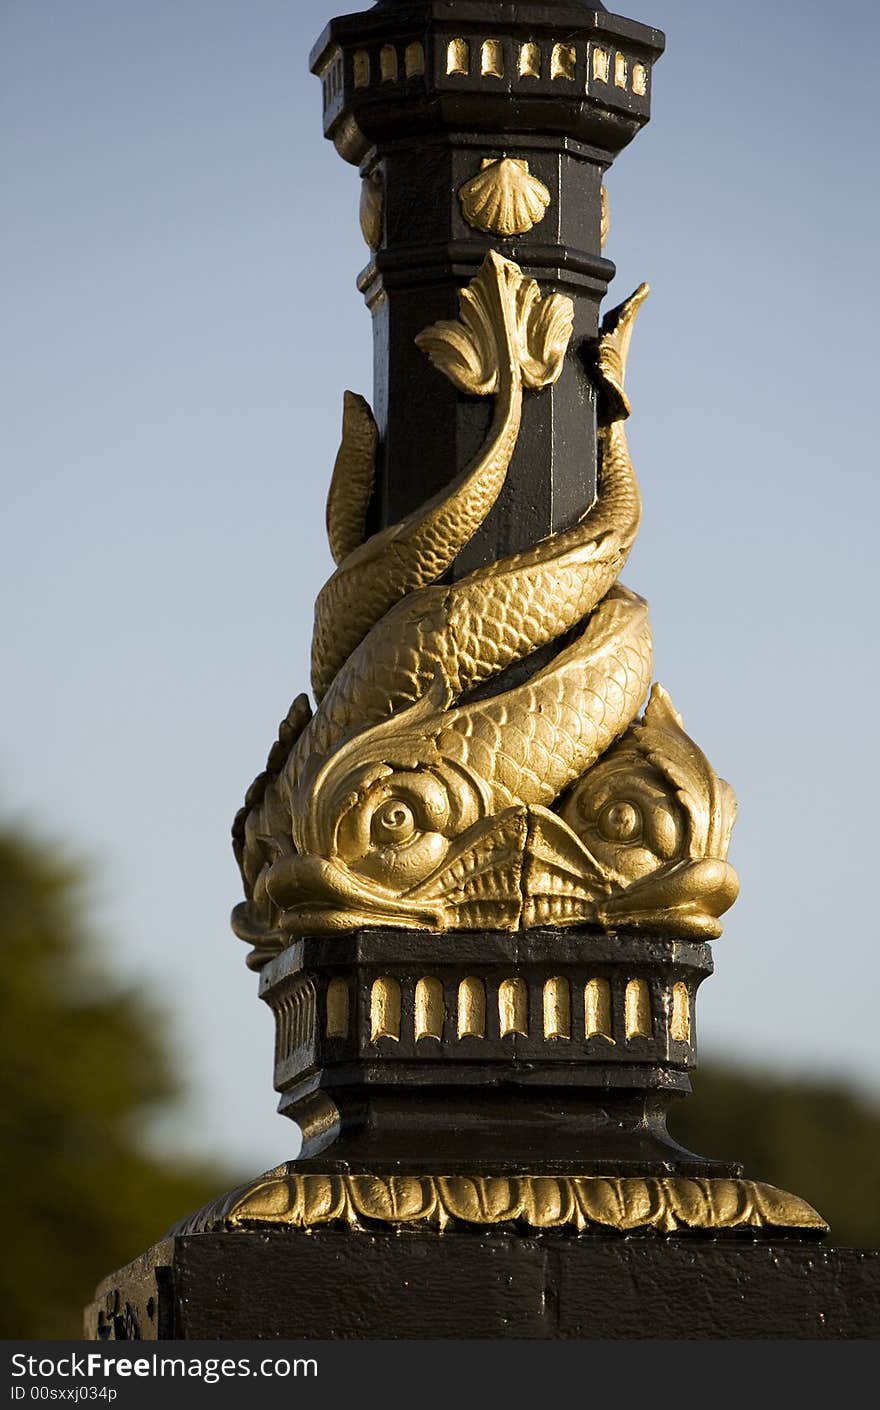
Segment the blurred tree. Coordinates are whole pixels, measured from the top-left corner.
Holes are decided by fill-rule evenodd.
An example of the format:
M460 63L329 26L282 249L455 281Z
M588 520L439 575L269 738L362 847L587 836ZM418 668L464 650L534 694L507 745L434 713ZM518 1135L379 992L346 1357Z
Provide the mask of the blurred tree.
M670 1120L670 1130L679 1142L700 1154L741 1162L749 1178L764 1180L807 1199L831 1225L831 1242L837 1246L880 1248L880 1106L839 1083L805 1078L782 1080L770 1074L710 1066L694 1075L694 1095L683 1101Z
M3 1095L0 1105L0 1206L5 1210L0 1278L0 1337L81 1337L81 1310L99 1280L150 1246L170 1224L234 1182L227 1171L177 1168L146 1153L138 1130L152 1109L180 1100L182 1090L162 1041L163 1021L138 991L121 989L108 978L94 939L87 932L82 877L50 847L22 839L9 829L0 831L0 1065Z

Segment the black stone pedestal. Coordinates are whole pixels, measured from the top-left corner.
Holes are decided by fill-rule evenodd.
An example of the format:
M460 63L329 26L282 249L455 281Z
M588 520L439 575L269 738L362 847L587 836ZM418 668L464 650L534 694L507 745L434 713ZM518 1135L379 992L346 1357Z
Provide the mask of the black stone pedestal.
M314 1232L204 1233L170 1237L103 1283L85 1317L88 1339L517 1338L657 1339L730 1338L860 1339L880 1337L880 1253L833 1249L807 1243L695 1237L609 1237L470 1232L436 1234L321 1230Z

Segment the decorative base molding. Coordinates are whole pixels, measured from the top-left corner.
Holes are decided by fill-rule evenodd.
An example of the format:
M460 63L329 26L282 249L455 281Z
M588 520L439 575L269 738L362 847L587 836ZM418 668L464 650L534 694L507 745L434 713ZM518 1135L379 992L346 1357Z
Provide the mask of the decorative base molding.
M742 1171L683 1152L664 1128L668 1108L691 1089L689 1075L696 1063L697 1001L700 984L712 971L710 947L679 936L651 937L625 931L611 938L587 927L564 931L450 933L441 943L430 933L364 929L349 936L305 938L264 966L259 992L276 1017L275 1085L283 1112L309 1133L307 1155L328 1157L313 1173L507 1173L727 1177ZM313 1106L317 1087L339 1116L314 1136ZM279 1173L307 1173L301 1164Z
M477 1176L334 1174L282 1174L274 1172L217 1200L176 1227L173 1234L284 1228L310 1230L328 1225L367 1230L383 1226L443 1231L451 1226L486 1228L508 1225L533 1230L570 1230L580 1233L656 1233L670 1235L701 1231L748 1233L754 1237L792 1233L800 1237L823 1237L829 1229L822 1217L804 1200L766 1184L739 1179L713 1179L524 1175Z

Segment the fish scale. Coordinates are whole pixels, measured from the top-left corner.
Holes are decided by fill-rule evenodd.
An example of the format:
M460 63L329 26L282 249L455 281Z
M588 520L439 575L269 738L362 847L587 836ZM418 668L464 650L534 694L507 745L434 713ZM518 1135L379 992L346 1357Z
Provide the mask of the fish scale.
M526 684L498 698L446 712L435 742L436 755L479 775L495 789L494 806L501 807L514 801L531 805L551 803L571 781L585 772L625 729L636 714L650 687L653 657L647 607L642 600L621 587L609 593L580 640L561 654L556 661ZM514 757L510 748L512 712L525 747L522 761ZM530 766L531 750L536 743L547 766L537 770Z
M291 934L322 933L374 923L440 929L511 928L572 922L654 924L669 911L700 936L718 934L717 918L735 896L736 878L723 859L734 812L722 785L656 692L639 727L628 732L650 687L653 663L647 604L617 583L638 529L642 504L622 422L630 410L623 382L633 318L648 290L646 286L606 319L599 347L599 493L596 505L577 525L452 584L431 581L444 566L454 525L485 513L493 495L470 470L453 485L449 502L437 497L409 520L343 556L361 525L364 503L353 506L334 492L332 540L340 571L322 597L319 634L331 637L339 666L309 725L303 710L285 721L239 831L248 902L237 908L236 933L259 942L252 959L261 962ZM685 862L635 878L616 874L614 858L588 847L578 828L591 785L604 807L603 776L590 772L602 756L617 761L636 749L691 818ZM512 332L521 333L522 380L534 388L559 365L571 330L565 299L546 296L557 329L540 336L508 308L505 318L511 396L507 397L473 321L435 325L421 337L436 367L471 395L499 394L490 440L479 466L498 474L497 456L517 398ZM511 690L497 679L510 665L555 642L556 658ZM483 286L523 279L514 265L490 255ZM367 620L389 596L388 573L418 546L419 562L404 569L376 622ZM348 413L365 446L375 439L375 426L361 406ZM365 588L350 621L340 605L360 577ZM545 351L530 364L533 333ZM540 296L533 283L517 310ZM473 689L494 680L495 694Z
M492 375L487 382L466 380L459 388L480 395L497 392L492 427L485 448L448 487L398 523L376 533L350 553L319 594L316 604L312 649L312 685L319 703L339 671L376 623L400 600L441 577L487 517L503 486L520 432L524 378L528 375L518 334L510 307L502 292L522 286L522 271L492 251L473 287L461 293L462 323L434 325L416 339L437 366L437 343L468 343L470 352L492 362ZM356 481L364 479L365 467L353 444L351 455L341 455L338 463L352 474L352 493L357 498ZM547 360L530 385L541 386L559 376L562 355ZM341 514L346 500L341 486L334 486L334 516ZM367 453L375 456L375 443L366 442ZM371 477L375 474L375 463L366 468ZM550 296L545 307L559 297Z
M350 731L376 723L421 698L440 675L455 698L568 632L587 616L616 581L638 531L642 503L622 421L601 431L600 495L594 508L572 529L450 585L425 587L390 609L337 674L309 727L305 730L289 760L289 782L293 788L304 762L312 753L327 757Z
M425 506L402 522L375 535L346 558L322 590L316 602L312 650L312 683L317 701L322 699L337 673L375 624L399 599L440 577L487 517L501 489L520 428L522 388L517 380L501 401L490 447L474 466L467 468L448 495Z

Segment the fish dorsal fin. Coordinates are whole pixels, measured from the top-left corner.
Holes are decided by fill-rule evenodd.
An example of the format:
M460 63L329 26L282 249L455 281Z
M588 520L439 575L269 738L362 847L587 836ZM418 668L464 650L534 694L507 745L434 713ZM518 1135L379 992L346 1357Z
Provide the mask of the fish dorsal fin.
M604 318L598 350L599 389L606 421L611 422L627 419L632 409L624 387L627 364L636 318L650 291L648 283L642 283L626 301L609 312Z
M310 703L306 694L300 694L295 699L279 728L277 740L270 751L265 769L253 782L247 792L244 807L239 810L234 821L232 831L233 851L248 888L245 854L247 845L246 830L248 819L262 804L270 787L281 773L294 747L313 717Z
M638 748L654 767L670 781L676 790L676 795L688 818L691 830L690 853L693 858L724 855L735 816L735 800L731 811L732 790L718 777L705 755L684 730L682 718L675 708L669 695L661 685L655 683L642 721L635 727L634 736Z

